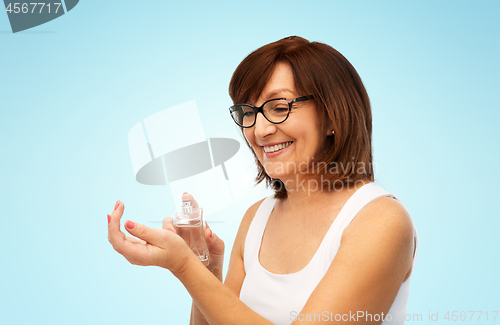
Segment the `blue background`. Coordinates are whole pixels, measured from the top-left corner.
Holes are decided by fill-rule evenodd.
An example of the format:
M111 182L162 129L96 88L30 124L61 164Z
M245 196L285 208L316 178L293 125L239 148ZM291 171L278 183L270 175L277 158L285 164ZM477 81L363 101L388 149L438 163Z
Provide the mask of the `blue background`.
M287 36L297 35L333 46L350 60L364 81L373 105L373 143L377 182L405 202L420 235L419 258L412 277L408 314L439 313L440 324L447 311L491 311L500 309L499 255L498 170L498 118L500 3L496 1L252 1L187 1L174 3L166 1L81 1L72 11L51 22L17 34L11 32L6 12L0 14L0 154L0 324L187 324L191 299L179 281L163 268L133 266L113 250L107 239L106 214L111 212L117 199L124 201L127 209L121 223L128 219L156 227L166 215L172 216L176 206L167 187L141 185L134 180L126 136L131 127L146 117L168 107L196 99L207 137L240 137L226 110L231 103L227 90L230 78L238 63L254 49ZM243 200L211 216L213 230L226 241L227 258L243 213L252 203L270 193L259 186Z

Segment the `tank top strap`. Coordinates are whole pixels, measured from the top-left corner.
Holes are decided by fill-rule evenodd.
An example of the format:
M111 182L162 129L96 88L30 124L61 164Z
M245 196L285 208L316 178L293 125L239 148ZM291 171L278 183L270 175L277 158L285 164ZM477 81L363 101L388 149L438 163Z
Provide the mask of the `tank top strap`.
M258 262L258 256L260 248L260 243L270 215L274 207L277 200L270 196L266 197L257 210L247 232L244 247L244 268L247 273L250 271L246 268L251 268L257 266Z
M342 209L337 218L339 219L338 224L338 230L342 233L347 227L358 213L363 208L369 203L374 200L378 198L386 196L390 196L396 198L395 196L384 189L377 183L371 182L361 187L351 196Z
M390 196L396 198L395 196L384 189L377 183L372 182L362 186L348 199L335 219L327 233L320 248L323 252L323 256L325 256L328 263L331 263L340 246L342 235L344 231L362 208L375 199L386 196Z
M351 222L358 213L363 208L372 201L378 198L388 196L393 198L399 201L399 199L393 194L385 190L376 182L366 184L359 189L358 189L345 205L339 214L337 218L340 218L337 229L335 229L338 236L336 236L340 245L340 240L344 230L348 227ZM418 234L413 219L410 219L415 232L414 239L414 243L413 266L415 266L418 249Z
M322 241L318 250L309 264L314 265L317 259L322 260L321 256L326 257L325 264L329 266L340 246L342 235L344 231L359 212L363 208L369 203L374 200L381 197L389 196L397 199L397 197L384 189L378 183L372 182L361 186L346 202L330 227ZM249 227L245 241L244 252L244 264L245 270L259 265L258 256L262 237L270 215L277 201L277 200L270 196L265 199L259 207ZM418 237L416 233L415 238L416 243L414 257L415 257L418 249ZM416 257L413 262L416 263ZM415 231L416 229L413 223Z

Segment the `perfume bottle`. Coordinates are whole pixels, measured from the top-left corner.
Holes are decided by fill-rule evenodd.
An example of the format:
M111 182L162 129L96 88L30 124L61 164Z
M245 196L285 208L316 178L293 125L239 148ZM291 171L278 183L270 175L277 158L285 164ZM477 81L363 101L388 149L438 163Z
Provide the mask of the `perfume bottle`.
M205 266L208 266L209 251L205 239L205 234L206 224L203 215L203 208L194 208L190 201L184 201L182 204L181 210L175 212L175 216L173 222L174 227L178 235L182 237L195 254Z

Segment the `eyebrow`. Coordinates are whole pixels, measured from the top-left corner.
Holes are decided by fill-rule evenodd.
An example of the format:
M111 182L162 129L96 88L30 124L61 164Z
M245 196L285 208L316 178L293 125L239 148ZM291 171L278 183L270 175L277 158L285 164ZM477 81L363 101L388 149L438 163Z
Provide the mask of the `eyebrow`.
M278 94L284 92L288 92L292 94L295 94L295 92L287 88L282 88L275 90L267 94L266 98L271 99Z

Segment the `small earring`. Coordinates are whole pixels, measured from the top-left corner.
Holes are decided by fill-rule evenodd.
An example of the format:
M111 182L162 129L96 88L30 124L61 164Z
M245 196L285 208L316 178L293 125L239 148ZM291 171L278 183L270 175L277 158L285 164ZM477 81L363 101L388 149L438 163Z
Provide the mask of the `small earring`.
M334 134L334 130L332 130L330 135L329 133L327 136L333 136Z

